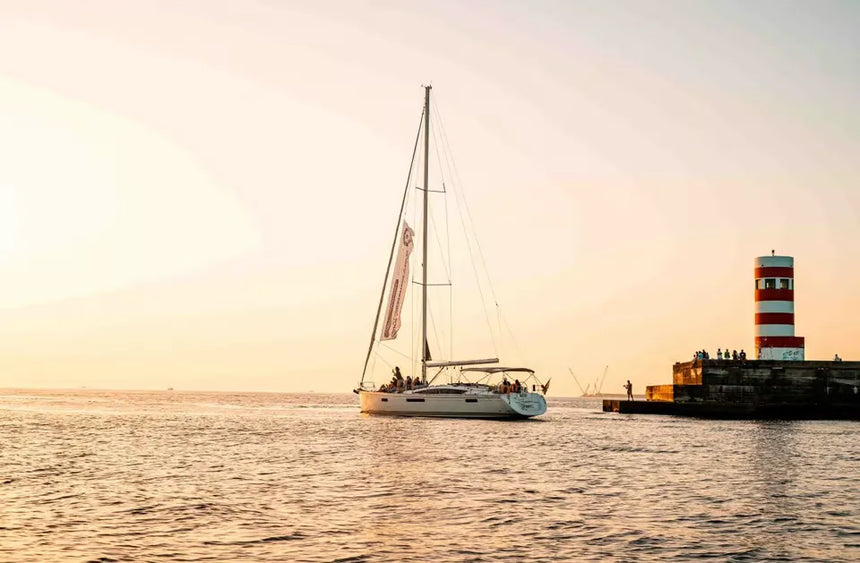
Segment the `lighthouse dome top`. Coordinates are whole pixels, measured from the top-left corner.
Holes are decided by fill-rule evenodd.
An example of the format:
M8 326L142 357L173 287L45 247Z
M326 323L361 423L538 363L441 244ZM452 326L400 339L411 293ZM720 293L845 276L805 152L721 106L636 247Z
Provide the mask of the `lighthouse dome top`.
M789 267L793 268L794 264L794 258L790 256L767 255L769 256L762 256L755 258L755 268L770 267Z

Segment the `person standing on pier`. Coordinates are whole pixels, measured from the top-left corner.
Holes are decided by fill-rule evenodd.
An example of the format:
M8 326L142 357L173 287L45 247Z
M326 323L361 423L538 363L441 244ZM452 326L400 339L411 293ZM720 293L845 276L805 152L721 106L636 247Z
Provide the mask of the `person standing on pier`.
M626 388L627 394L627 398L629 401L633 401L632 387L632 383L628 379L627 382L624 386Z

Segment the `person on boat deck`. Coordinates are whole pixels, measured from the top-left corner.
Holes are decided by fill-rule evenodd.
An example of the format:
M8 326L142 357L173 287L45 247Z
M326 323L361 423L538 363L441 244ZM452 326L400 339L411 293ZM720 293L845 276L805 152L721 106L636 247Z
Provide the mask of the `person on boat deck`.
M411 376L407 376L406 381L406 390L412 390L413 388L413 380Z
M397 392L401 392L405 383L401 374L399 366L395 366L393 373L392 384L393 391Z
M522 388L521 384L518 379L515 379L514 385L514 391L515 393L519 393L520 392Z

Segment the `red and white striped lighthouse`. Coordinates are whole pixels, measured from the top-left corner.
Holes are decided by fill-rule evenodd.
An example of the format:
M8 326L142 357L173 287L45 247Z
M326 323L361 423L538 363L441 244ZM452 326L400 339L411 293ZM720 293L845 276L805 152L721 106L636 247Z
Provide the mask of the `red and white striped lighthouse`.
M755 346L756 358L764 360L804 360L804 338L795 336L794 317L794 266L793 257L787 256L763 256L755 258Z

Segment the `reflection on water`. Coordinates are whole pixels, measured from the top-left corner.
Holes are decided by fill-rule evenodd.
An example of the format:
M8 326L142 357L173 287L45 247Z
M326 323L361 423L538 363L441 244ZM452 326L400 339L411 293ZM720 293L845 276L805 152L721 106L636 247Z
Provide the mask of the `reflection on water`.
M542 419L520 422L391 418L359 415L354 395L0 391L0 561L172 560L257 561L560 561L657 561L705 558L720 560L851 561L860 559L860 476L860 426L855 422L718 421L601 413L599 399L554 399Z

